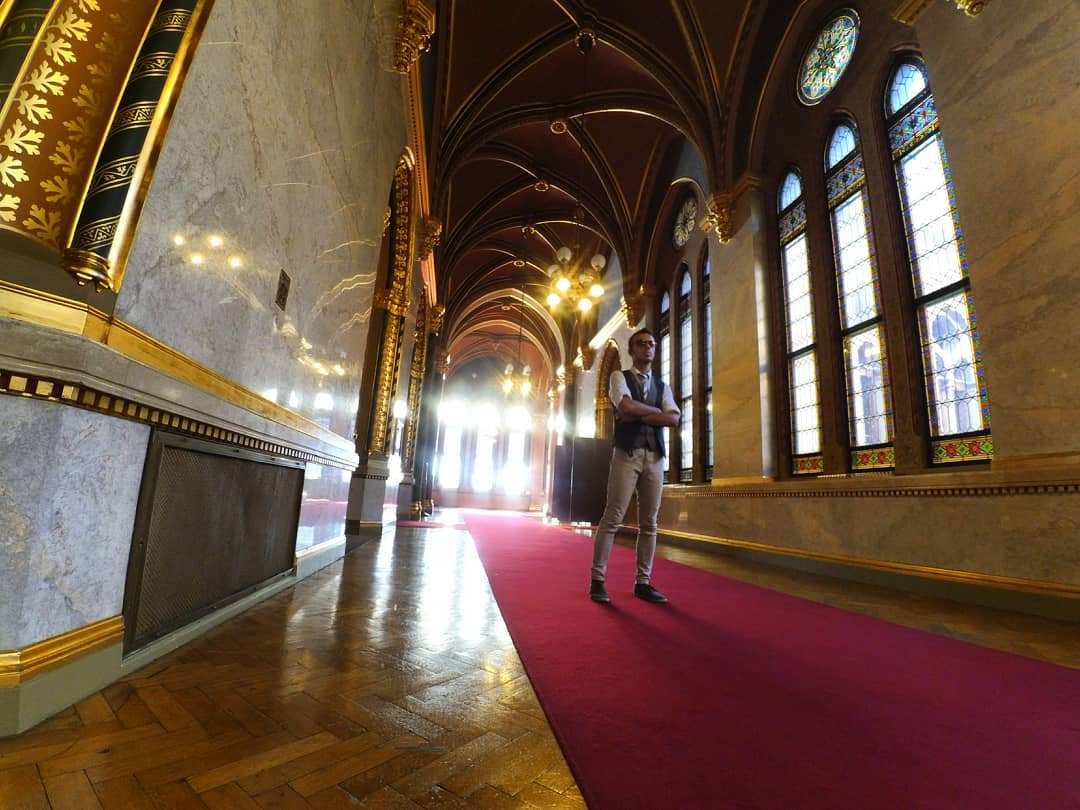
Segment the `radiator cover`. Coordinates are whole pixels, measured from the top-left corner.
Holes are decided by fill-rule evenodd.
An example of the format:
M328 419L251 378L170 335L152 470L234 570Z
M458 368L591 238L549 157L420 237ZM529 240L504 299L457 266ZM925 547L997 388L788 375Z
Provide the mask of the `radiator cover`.
M157 429L151 436L135 522L124 601L125 638L124 651L128 653L244 595L293 568L295 543L304 477L303 465L296 461L223 446Z

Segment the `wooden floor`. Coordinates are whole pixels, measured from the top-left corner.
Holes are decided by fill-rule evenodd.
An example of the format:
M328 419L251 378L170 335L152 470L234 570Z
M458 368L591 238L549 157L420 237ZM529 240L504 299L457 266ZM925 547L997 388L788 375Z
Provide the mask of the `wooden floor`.
M468 534L448 529L401 529L354 551L348 557L15 739L0 740L0 808L385 808L446 807L493 808L579 808L585 805L516 656ZM685 549L660 549L662 555L743 580L927 630L1074 667L1080 667L1077 626L799 574Z

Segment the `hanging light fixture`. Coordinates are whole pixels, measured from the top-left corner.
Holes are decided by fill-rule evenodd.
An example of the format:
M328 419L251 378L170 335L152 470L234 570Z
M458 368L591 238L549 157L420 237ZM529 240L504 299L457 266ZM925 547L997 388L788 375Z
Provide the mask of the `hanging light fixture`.
M506 365L500 386L505 396L509 397L515 393L524 398L529 397L532 391L531 369L528 365L522 362L521 353L525 305L524 301L525 293L522 285L519 312L519 330L517 344L516 361Z
M556 251L556 263L551 264L547 270L552 282L546 303L554 310L565 302L584 313L591 309L595 301L603 296L604 288L600 281L607 259L603 254L597 253L590 258L587 265L569 247L563 246ZM596 35L590 28L581 28L576 38L576 45L583 58L582 98L587 98L588 88L588 55L596 44ZM583 112L581 122L582 167L579 179L579 188L582 188L586 172L585 143L587 113ZM584 209L579 203L574 210L574 231L576 241L584 225Z

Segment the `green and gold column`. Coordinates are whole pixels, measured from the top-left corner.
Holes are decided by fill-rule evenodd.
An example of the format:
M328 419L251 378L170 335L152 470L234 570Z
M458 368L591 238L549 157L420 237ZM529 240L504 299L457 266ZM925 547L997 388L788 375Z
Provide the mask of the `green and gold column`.
M46 19L52 5L52 0L0 0L0 105L5 102L19 73L26 56L30 50L38 33Z
M160 149L182 80L209 12L210 0L162 0L136 58L96 164L76 226L64 253L63 266L82 283L93 282L100 288L119 289L150 175Z

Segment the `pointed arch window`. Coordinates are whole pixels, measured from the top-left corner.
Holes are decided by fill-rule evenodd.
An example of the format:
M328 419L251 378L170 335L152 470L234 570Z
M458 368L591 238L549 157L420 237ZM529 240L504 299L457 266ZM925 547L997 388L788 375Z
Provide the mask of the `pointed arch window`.
M678 310L679 318L679 362L678 385L679 406L682 413L680 420L679 441L680 462L679 477L680 482L688 482L693 480L694 432L694 423L693 322L691 304L691 279L689 270L683 269L680 279Z
M672 364L671 315L671 304L668 292L664 291L661 297L659 313L659 333L660 377L665 384L670 385L672 380L671 374ZM664 465L665 481L670 480L670 430L663 427L665 445L669 450L664 457Z
M920 336L931 437L932 461L939 463L992 457L988 397L980 359L979 342L963 243L945 148L924 64L915 57L907 57L893 71L886 90L885 109L891 151L907 239L909 264Z
M705 481L711 480L714 466L713 453L712 410L712 384L713 375L712 352L712 331L710 283L710 266L708 250L706 245L702 274L703 352L704 368L704 377L705 415L703 429L705 444Z
M786 353L791 427L793 467L794 474L822 473L820 398L811 278L806 229L806 210L800 175L790 170L782 180L779 193L779 225L781 253L781 265L786 331Z
M844 363L852 470L892 468L895 464L891 396L882 314L881 298L868 198L865 187L865 169L854 123L842 121L833 128L825 150L826 183L836 275Z

